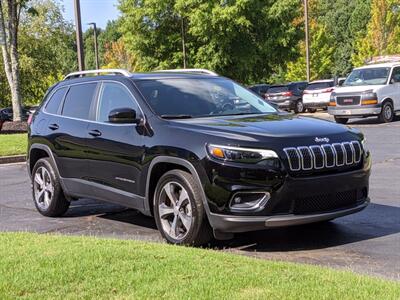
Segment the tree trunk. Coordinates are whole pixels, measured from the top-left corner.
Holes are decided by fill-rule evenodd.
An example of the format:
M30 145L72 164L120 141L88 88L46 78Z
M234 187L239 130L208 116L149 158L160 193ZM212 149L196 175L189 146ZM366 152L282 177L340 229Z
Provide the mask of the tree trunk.
M18 49L17 45L18 38L19 12L19 5L16 0L7 0L7 5L3 8L3 0L0 0L0 33L5 43L1 46L5 71L11 93L13 112L13 121L21 121L21 100L20 87L19 64ZM7 11L7 20L4 16Z

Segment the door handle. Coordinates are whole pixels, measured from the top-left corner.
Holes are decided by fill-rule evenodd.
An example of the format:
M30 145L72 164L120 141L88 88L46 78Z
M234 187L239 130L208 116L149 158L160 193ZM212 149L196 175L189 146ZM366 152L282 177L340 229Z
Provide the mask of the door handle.
M59 125L54 123L55 124L51 124L47 127L52 130L56 130L59 129Z
M93 130L89 131L89 134L94 137L98 137L101 136L102 133L98 130Z

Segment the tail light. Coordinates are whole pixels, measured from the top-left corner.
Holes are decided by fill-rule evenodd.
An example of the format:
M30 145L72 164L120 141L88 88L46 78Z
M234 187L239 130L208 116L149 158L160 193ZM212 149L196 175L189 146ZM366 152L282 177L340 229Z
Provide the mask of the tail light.
M33 114L29 114L27 122L28 125L31 125L33 118Z
M334 88L329 88L322 90L321 93L329 93L334 91Z
M293 95L291 91L287 91L289 92L285 92L281 95L286 96L292 96Z

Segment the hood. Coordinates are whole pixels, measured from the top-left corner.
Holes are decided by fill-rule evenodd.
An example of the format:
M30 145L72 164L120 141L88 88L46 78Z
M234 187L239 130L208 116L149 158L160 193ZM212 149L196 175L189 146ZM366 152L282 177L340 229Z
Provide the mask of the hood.
M345 93L364 92L364 91L373 90L375 93L375 91L385 85L365 85L363 86L352 86L338 87L334 90L336 94Z
M315 137L322 138L328 137L332 142L347 140L351 138L356 139L359 132L348 127L328 121L314 118L290 115L257 115L253 116L234 116L207 118L203 118L173 121L176 125L183 129L194 131L223 138L233 139L238 142L243 141L259 143L259 142L272 141L284 144L299 143L299 139L303 145L315 143Z

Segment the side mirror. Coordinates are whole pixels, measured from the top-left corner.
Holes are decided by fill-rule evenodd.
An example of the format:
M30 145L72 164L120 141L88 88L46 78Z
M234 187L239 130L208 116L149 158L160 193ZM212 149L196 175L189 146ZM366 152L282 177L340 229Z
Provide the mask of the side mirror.
M127 124L138 124L143 120L139 118L137 118L135 110L130 108L118 108L111 111L108 118L110 123Z

